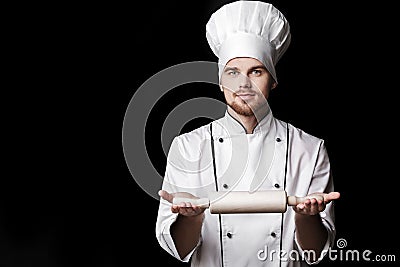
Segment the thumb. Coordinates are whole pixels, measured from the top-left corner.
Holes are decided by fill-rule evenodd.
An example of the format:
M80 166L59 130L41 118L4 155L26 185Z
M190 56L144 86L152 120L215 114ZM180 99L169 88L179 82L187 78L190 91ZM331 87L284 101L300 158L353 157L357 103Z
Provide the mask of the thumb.
M330 201L335 200L339 198L340 198L340 193L338 192L331 192L327 194L324 194L324 202L327 203L332 202Z
M159 196L163 199L171 203L173 202L173 200L174 196L166 191L164 190L159 190L158 193Z

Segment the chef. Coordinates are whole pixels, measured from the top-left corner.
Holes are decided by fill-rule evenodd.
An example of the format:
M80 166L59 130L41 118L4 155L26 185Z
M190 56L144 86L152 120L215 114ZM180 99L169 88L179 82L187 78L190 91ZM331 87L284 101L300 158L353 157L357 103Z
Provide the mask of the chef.
M274 117L267 101L270 93L278 84L275 66L288 47L291 39L289 24L283 14L271 4L257 1L237 1L225 5L212 14L206 26L206 37L211 49L218 58L220 88L224 95L227 108L223 117L189 132L175 137L168 153L166 170L160 196L160 202L156 226L156 236L160 246L179 261L190 262L192 266L212 267L217 266L305 266L319 263L334 244L335 230L333 201L341 196L334 188L328 154L323 140ZM283 213L210 214L209 209L195 205L190 202L174 203L175 196L193 199L205 197L212 191L243 191L254 192L266 190L285 190L289 196L309 196L304 202L289 208ZM313 196L320 195L323 200Z

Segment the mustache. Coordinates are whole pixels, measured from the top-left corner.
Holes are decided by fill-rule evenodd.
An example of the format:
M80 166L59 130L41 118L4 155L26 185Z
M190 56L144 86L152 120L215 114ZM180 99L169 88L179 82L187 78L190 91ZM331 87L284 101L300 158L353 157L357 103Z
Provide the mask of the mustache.
M259 93L258 91L254 90L240 90L236 91L232 91L232 93L235 95L244 95L248 94L255 95Z

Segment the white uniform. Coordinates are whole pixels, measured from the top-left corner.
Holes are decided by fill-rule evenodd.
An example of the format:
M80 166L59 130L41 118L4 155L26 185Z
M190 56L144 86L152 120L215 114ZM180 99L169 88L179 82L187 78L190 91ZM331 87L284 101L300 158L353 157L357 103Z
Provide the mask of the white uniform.
M243 126L227 112L225 116L209 125L203 126L188 133L175 137L169 150L163 188L169 192L189 192L199 197L206 197L208 191L225 191L286 190L288 195L305 196L311 193L334 191L329 160L324 141L273 117L271 112L262 119L251 134L247 134ZM219 266L307 266L306 262L310 263L298 244L295 235L294 211L289 206L285 213L243 214L212 214L206 209L200 239L197 245L184 259L180 259L170 232L171 225L176 219L178 215L171 212L169 203L163 200L160 203L156 227L156 236L161 247L179 260L187 262L191 259L191 265L208 267ZM329 234L325 249L333 246L335 235L333 201L319 214ZM214 150L211 144L211 130L212 132Z

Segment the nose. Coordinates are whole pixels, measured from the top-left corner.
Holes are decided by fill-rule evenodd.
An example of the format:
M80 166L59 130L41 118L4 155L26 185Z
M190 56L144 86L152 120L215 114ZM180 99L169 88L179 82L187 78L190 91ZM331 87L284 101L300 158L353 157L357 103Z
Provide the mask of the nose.
M239 89L250 89L251 87L251 83L250 78L246 75L240 74L239 77Z

